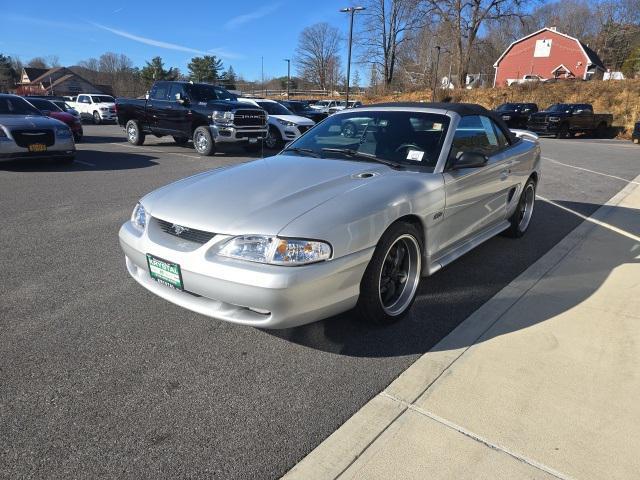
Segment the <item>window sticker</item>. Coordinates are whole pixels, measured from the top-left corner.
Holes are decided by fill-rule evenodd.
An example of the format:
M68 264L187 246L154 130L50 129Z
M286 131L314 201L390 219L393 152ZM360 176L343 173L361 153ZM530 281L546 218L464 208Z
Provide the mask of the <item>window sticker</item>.
M413 150L409 150L406 159L408 160L417 161L421 162L425 153L422 151Z
M442 123L433 123L433 125L432 129L436 131L441 131L442 129Z

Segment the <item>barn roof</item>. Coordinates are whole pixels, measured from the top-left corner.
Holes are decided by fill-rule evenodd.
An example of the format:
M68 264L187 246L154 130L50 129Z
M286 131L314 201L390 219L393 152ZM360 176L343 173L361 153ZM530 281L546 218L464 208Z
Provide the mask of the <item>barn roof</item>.
M497 68L500 62L512 48L513 46L538 34L545 31L551 32L569 39L575 41L580 47L587 60L590 64L595 65L603 69L605 69L604 65L596 53L586 45L576 38L548 27L543 28L517 40L511 43L497 60L494 64L494 68Z

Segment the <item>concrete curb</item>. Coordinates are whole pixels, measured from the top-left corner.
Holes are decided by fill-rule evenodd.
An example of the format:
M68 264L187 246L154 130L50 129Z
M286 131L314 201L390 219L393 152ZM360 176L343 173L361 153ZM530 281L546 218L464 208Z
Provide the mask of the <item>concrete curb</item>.
M468 350L519 300L541 279L577 247L592 230L598 227L597 222L603 222L614 208L639 186L640 176L638 176L587 219L596 221L584 221L542 257L495 295L407 369L382 392L375 397L281 478L285 480L303 479L308 480L321 480L336 479L348 469L377 438L381 435L420 397Z

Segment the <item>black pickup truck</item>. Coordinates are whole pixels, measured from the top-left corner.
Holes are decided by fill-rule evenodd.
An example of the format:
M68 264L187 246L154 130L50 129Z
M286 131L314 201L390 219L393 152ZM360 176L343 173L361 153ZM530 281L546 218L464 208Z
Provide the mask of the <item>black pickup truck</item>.
M572 136L576 133L584 133L602 137L606 135L612 124L613 118L612 114L595 114L591 104L566 104L554 104L543 111L530 115L527 125L527 129L533 132L543 135L552 135L558 138L566 138Z
M531 114L538 112L538 106L534 103L504 103L497 107L495 110L510 128L526 128L526 125Z
M154 83L146 99L116 99L116 106L119 125L125 128L128 141L135 145L143 145L146 133L158 136L172 136L177 144L185 144L192 138L196 152L202 155L212 155L216 149L216 145L223 143L242 143L247 151L257 151L267 132L267 115L264 110L237 101L237 97L221 87L205 84L186 82L160 81Z

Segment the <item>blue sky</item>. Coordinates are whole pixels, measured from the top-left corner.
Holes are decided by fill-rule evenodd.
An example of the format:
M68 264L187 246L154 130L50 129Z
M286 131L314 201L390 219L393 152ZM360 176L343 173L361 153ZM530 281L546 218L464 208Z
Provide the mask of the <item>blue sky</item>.
M33 0L26 2L10 2L6 0L1 2L0 53L18 57L25 62L36 56L58 55L61 65L69 66L89 57L97 57L107 51L127 54L138 67L156 55L162 56L166 66L176 66L186 73L190 57L213 53L223 59L225 67L231 65L248 80L259 80L261 73L261 56L264 56L265 78L286 75L286 58L293 58L300 30L312 24L325 21L347 32L348 16L338 12L339 8L349 6L350 0L277 0L273 1L239 0L231 3L214 0L197 0L193 2L134 2L123 0L100 2L65 1L63 9L60 2ZM342 57L346 60L346 43Z

